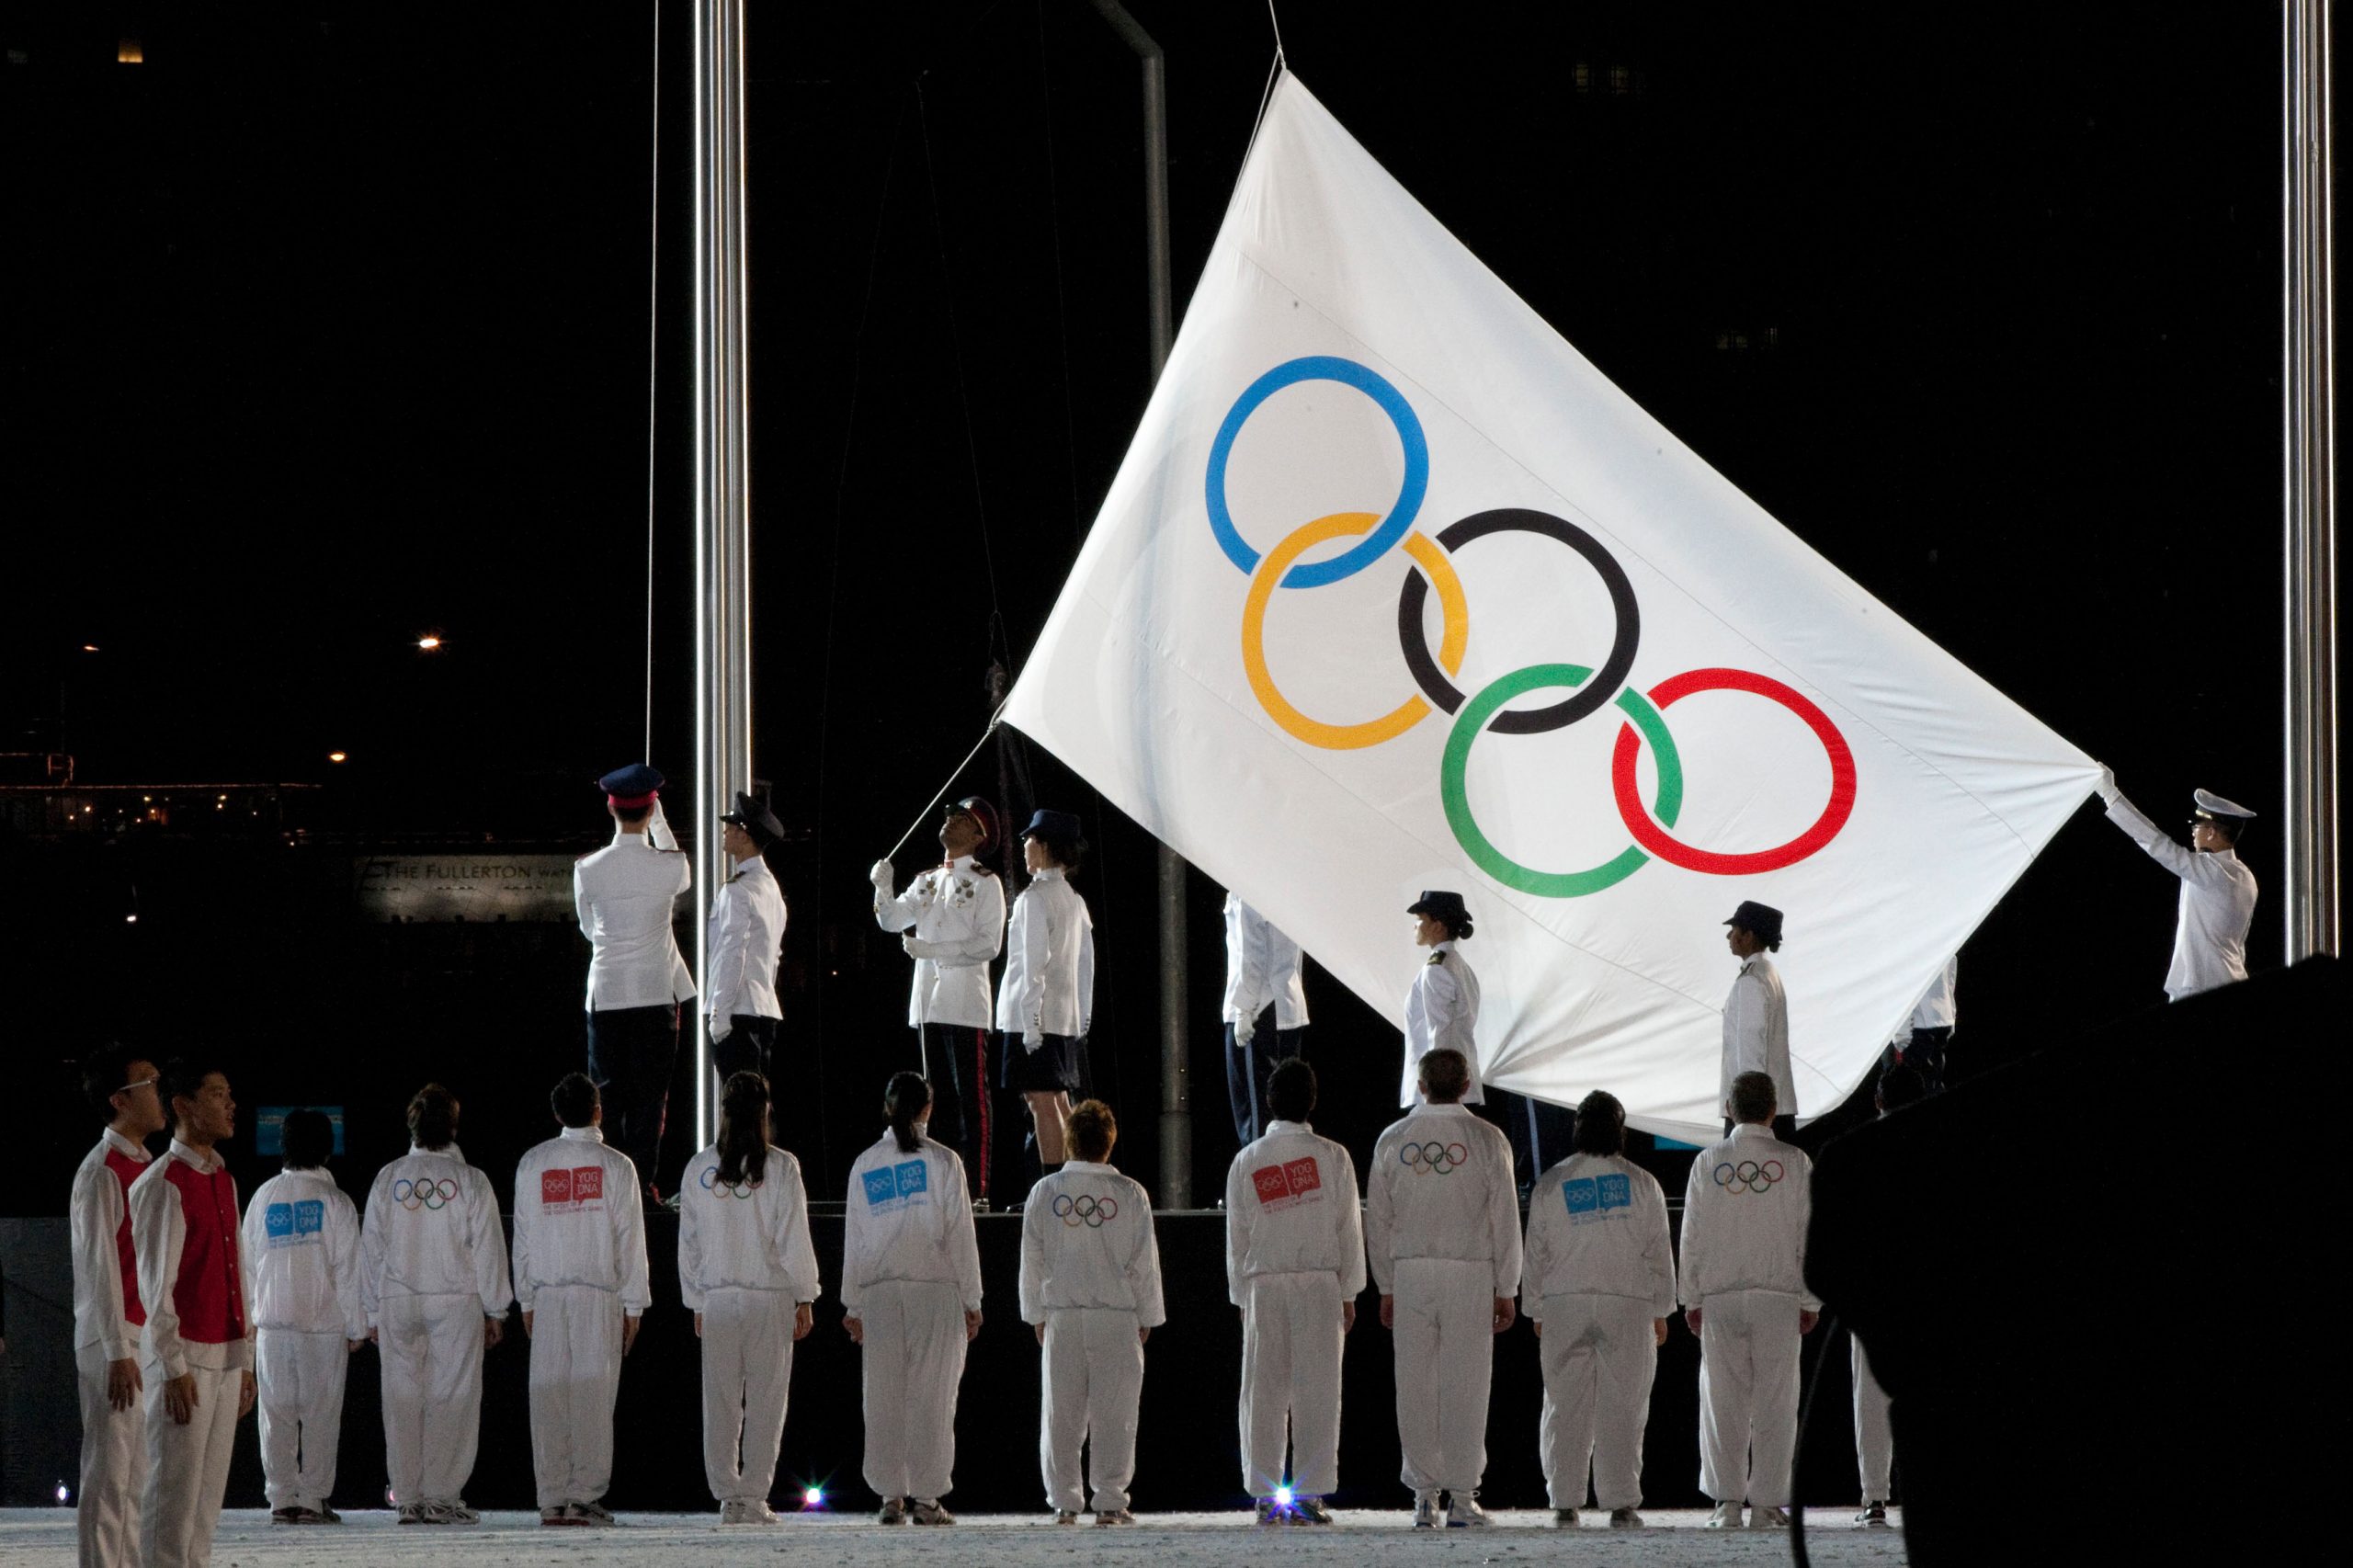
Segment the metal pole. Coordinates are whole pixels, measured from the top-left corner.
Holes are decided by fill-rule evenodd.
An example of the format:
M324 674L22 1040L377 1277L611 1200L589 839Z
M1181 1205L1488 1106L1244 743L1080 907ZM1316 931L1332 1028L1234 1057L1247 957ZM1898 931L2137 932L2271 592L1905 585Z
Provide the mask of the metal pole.
M2283 811L2287 960L2339 950L2336 656L2336 652L2333 384L2333 152L2329 7L2325 0L2285 0L2283 6L2283 349L2285 791Z

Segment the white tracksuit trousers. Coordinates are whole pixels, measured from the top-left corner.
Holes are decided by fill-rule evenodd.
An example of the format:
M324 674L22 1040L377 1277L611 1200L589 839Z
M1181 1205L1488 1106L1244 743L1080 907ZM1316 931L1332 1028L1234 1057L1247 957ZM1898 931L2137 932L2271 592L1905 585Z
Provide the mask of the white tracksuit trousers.
M1800 1401L1800 1301L1794 1294L1745 1290L1709 1295L1703 1301L1700 1438L1702 1491L1718 1501L1744 1501L1754 1506L1786 1506L1790 1501Z
M1494 1265L1485 1261L1409 1258L1396 1261L1392 1281L1396 1411L1403 1460L1401 1479L1409 1489L1476 1493L1483 1478L1494 1353Z
M257 1414L267 1503L274 1509L294 1506L321 1510L325 1507L335 1486L349 1349L341 1329L314 1333L263 1327L256 1338Z
M613 1458L615 1409L622 1357L623 1310L618 1293L592 1286L540 1287L534 1290L529 1374L533 1459L538 1506L543 1510L567 1504L597 1502L610 1484Z
M485 1321L479 1295L469 1293L384 1297L380 1304L378 1324L387 1469L396 1504L459 1502L473 1467L478 1448Z
M1245 1486L1254 1499L1268 1499L1284 1482L1287 1434L1294 1452L1290 1483L1296 1496L1324 1496L1336 1491L1343 1337L1339 1280L1333 1272L1320 1271L1255 1275L1246 1278L1240 1414L1242 1463Z
M1042 1351L1040 1462L1049 1507L1077 1513L1089 1506L1081 1468L1081 1445L1092 1439L1093 1509L1097 1515L1129 1507L1144 1360L1136 1312L1119 1309L1063 1308L1047 1311Z
M199 1402L187 1426L175 1422L164 1404L165 1380L160 1362L143 1363L148 1466L141 1518L142 1561L145 1568L208 1568L233 1450L244 1369L190 1367Z
M786 1415L794 1345L795 1304L787 1291L717 1289L706 1292L701 1332L703 1440L707 1482L714 1498L722 1503L737 1500L767 1501L772 1488Z
M1557 1509L1585 1506L1589 1469L1594 1503L1605 1510L1640 1506L1643 1437L1656 1364L1655 1333L1650 1302L1623 1296L1565 1294L1545 1298L1540 1354L1545 1391L1539 1437L1551 1505Z
M135 1399L127 1410L115 1411L107 1395L108 1361L102 1345L78 1346L75 1353L83 1437L76 1504L79 1568L131 1568L141 1560L140 1519L147 1472L146 1416L141 1401Z
M1887 1502L1891 1496L1893 1449L1890 1415L1890 1398L1871 1370L1859 1339L1850 1336L1855 1429L1861 1496L1865 1502Z
M955 1408L968 1346L959 1287L946 1282L899 1280L866 1286L862 1300L865 1443L863 1478L880 1497L938 1500L952 1488Z

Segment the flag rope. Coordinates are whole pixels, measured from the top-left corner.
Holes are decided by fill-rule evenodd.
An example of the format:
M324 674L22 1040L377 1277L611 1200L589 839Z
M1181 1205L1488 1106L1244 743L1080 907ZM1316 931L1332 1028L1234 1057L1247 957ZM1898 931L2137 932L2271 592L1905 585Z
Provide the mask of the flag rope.
M997 710L994 711L981 738L949 775L941 787L918 813L883 858L887 860L892 858L955 785L964 770L995 733L999 724L1004 704L1000 703Z

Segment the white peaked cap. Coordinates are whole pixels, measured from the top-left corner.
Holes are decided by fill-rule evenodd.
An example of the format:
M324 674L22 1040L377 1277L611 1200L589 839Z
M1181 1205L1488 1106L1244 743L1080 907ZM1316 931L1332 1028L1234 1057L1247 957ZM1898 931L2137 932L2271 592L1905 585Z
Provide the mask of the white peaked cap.
M2198 789L2193 791L2196 803L2200 812L2212 815L2252 820L2256 812L2203 789Z

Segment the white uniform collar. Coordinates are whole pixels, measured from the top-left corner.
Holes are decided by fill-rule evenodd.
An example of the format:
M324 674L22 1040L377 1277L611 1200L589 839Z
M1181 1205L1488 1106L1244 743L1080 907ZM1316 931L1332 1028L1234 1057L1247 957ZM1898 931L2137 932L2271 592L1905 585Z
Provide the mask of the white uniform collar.
M1031 873L1031 883L1049 881L1061 881L1066 880L1066 872L1064 869L1057 867L1049 867Z
M763 856L756 852L753 856L736 861L734 874L738 876L747 875L756 871L764 871L767 869Z
M1268 1123L1266 1130L1266 1135L1270 1136L1279 1131L1293 1131L1304 1133L1313 1133L1312 1124L1306 1121L1294 1121L1277 1119Z
M948 869L954 872L970 873L975 865L974 856L969 854L954 857Z
M1769 1124L1749 1123L1735 1123L1733 1133L1733 1138L1756 1138L1772 1139L1777 1137Z
M109 1125L101 1129L104 1140L119 1152L140 1163L148 1163L153 1157L143 1146L123 1136Z
M334 1180L327 1167L323 1166L306 1168L284 1167L280 1175L284 1177L330 1183Z
M1741 965L1741 972L1745 975L1754 972L1757 965L1766 960L1767 954L1761 950L1743 959Z
M208 1176L221 1169L224 1162L216 1150L199 1152L174 1137L170 1144L170 1154Z
M1458 1102L1450 1103L1427 1103L1417 1108L1412 1114L1415 1115L1435 1114L1448 1114L1467 1115L1471 1114L1467 1107Z
M560 1130L561 1139L603 1143L605 1140L599 1127L592 1125L579 1128L564 1127Z
M618 846L627 840L636 839L641 845L650 845L650 837L645 825L633 830L617 827L612 845Z
M1456 939L1449 937L1432 945L1430 949L1433 953L1450 952L1456 950Z
M1115 1168L1106 1163L1086 1161L1074 1158L1065 1162L1061 1168L1065 1171L1074 1171L1098 1174L1116 1174Z
M453 1142L441 1149L429 1150L413 1143L409 1152L412 1156L447 1158L461 1165L466 1164L464 1157L457 1145Z

